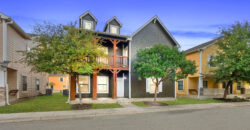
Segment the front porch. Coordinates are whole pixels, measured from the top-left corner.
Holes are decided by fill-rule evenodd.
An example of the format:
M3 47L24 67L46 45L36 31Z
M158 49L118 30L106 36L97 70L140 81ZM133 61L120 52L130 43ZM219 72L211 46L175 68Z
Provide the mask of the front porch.
M125 39L124 37L105 34L99 34L97 35L102 35L96 38L93 44L97 44L98 43L103 45L105 52L108 56L107 57L103 57L97 58L98 62L108 65L103 68L98 68L94 69L94 73L92 75L88 76L80 75L83 76L79 78L80 87L79 91L74 77L70 77L71 81L70 94L70 101L78 100L80 93L87 102L87 98L92 98L92 100L96 100L100 97L111 98L115 99L118 97L124 98L129 96L129 87L128 89L129 84L128 81L129 77L128 73L129 67L129 60L128 56L129 46L129 42L126 37Z

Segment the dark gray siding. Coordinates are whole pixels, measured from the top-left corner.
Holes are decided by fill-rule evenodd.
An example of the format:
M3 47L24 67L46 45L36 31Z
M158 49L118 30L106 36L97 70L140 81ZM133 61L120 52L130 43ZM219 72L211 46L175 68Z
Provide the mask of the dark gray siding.
M144 48L151 47L155 44L162 44L170 46L174 46L175 44L171 38L167 35L161 27L161 26L156 20L156 23L153 23L153 21L150 23L137 33L136 35L132 37L131 46L131 58L132 66L131 85L131 96L132 98L147 97L152 97L155 95L147 93L146 92L146 83L145 79L139 80L136 74L133 73L133 63L136 58L136 53L139 49ZM174 82L172 81L167 81L163 83L163 92L159 93L159 97L174 97L175 93L174 88Z

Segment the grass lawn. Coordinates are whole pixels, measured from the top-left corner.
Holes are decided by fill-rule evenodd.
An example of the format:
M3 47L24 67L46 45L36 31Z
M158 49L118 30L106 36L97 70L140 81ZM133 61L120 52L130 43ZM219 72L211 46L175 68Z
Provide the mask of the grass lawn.
M223 103L223 101L221 101L213 99L206 99L202 100L190 98L177 98L176 100L170 101L161 101L159 102L166 103L169 105L177 105L192 104L199 104L214 103ZM142 102L133 102L133 104L134 104L141 107L146 107L150 106L143 103L145 102L140 101Z
M62 93L54 93L53 96L40 96L30 100L25 101L15 104L8 106L4 106L0 107L0 113L13 113L30 112L38 112L53 111L72 110L72 105L66 103L68 97L66 96L62 96ZM117 108L122 107L121 105L117 104L92 104L92 108L90 109L96 109L113 108Z

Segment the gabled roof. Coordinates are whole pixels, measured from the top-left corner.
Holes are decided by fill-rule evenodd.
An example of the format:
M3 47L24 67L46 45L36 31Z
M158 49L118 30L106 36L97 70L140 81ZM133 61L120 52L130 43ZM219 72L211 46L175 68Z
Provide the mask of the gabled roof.
M95 21L96 23L97 21L96 17L94 17L94 16L90 11L86 11L86 12L79 16L79 18L83 17L89 14Z
M12 24L8 24L15 29L22 37L26 39L30 39L30 36L26 33L25 32L11 17L4 15L6 14L0 13L0 19L4 19L8 21L9 22L14 22Z
M121 28L122 24L115 15L114 17L113 17L106 22L104 29L104 32L106 30L107 26L110 22L114 20L117 21L117 22L120 26Z
M170 37L179 48L180 46L180 45L174 38L168 30L161 21L156 14L153 18L152 18L146 23L136 31L132 34L132 38L134 36L139 32L145 27L153 21L156 22L154 21L158 21L160 24L162 28L169 37L170 35Z
M214 42L215 44L218 38L216 39L214 39L212 40L201 44L191 48L185 51L183 51L187 54L198 51L202 50L214 44Z

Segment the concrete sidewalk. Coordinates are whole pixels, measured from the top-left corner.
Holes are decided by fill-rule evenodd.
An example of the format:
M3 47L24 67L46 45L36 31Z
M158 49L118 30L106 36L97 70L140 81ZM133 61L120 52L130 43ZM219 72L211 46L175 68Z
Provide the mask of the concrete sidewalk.
M250 106L250 102L242 102L240 103L220 103L204 104L200 104L180 105L171 106L151 107L138 107L133 105L125 104L125 108L105 109L98 109L84 110L64 111L41 112L20 113L10 114L0 114L0 123L10 122L31 121L40 120L67 119L74 118L93 117L111 115L123 115L140 113L159 112L164 112L177 111L186 110L207 109L221 107L233 107L246 106Z

